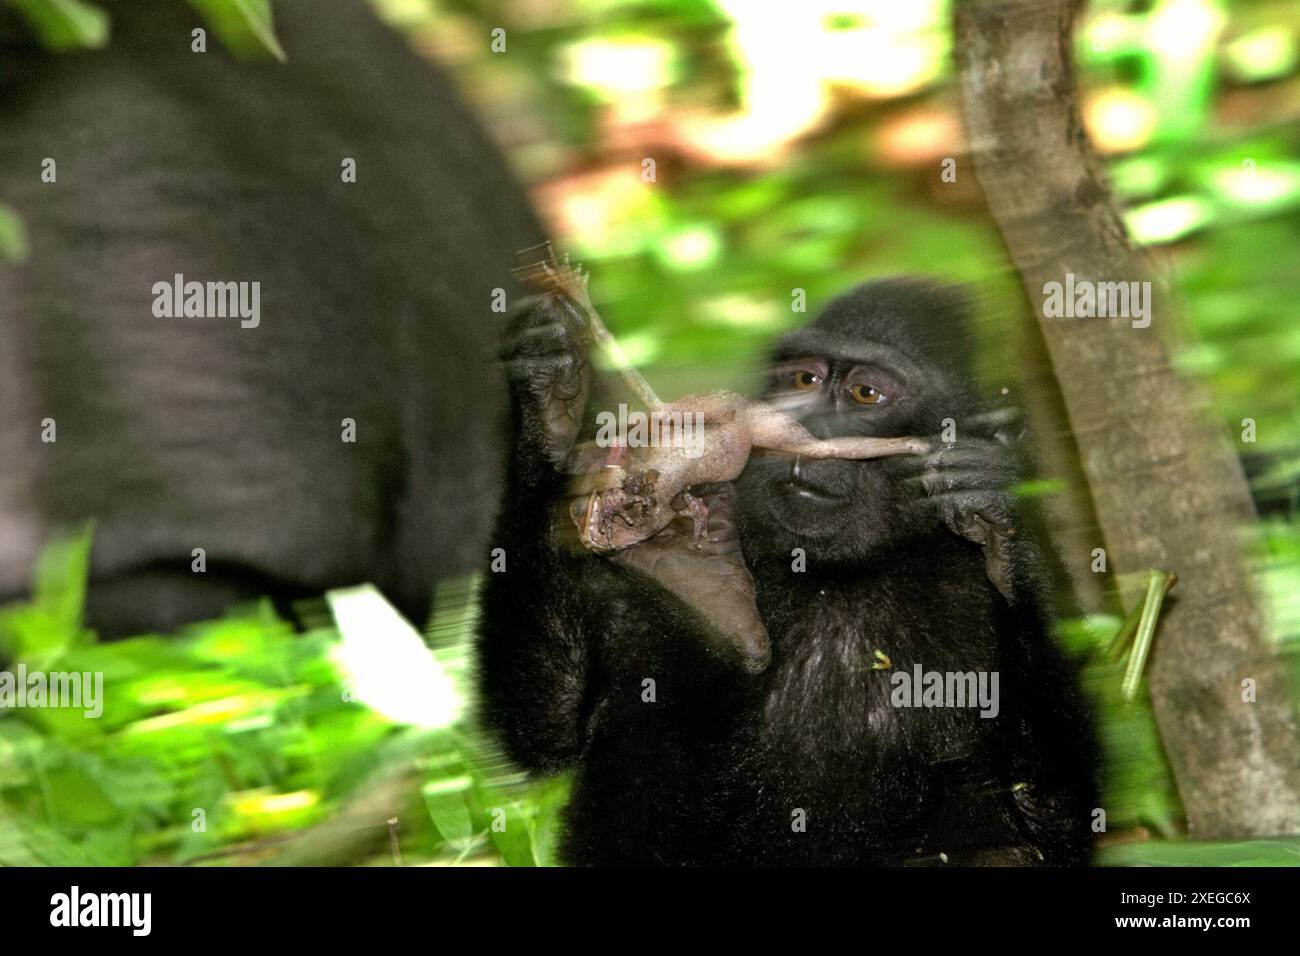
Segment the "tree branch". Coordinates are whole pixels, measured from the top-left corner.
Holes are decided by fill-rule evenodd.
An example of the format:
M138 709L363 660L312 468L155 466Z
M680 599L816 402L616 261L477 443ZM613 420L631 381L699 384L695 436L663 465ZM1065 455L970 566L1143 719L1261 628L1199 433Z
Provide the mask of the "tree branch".
M1222 838L1300 832L1300 750L1291 694L1254 601L1238 535L1243 524L1255 517L1237 455L1210 412L1206 394L1198 384L1176 375L1168 359L1179 322L1169 296L1155 281L1150 327L1135 327L1131 318L1047 318L1042 307L1048 282L1151 282L1151 261L1131 245L1102 168L1081 125L1071 59L1076 0L965 0L957 7L955 40L965 121L983 192L1036 310L1096 505L1111 565L1119 573L1161 569L1179 578L1156 640L1149 682L1157 719L1194 838ZM1257 681L1257 701L1243 702L1242 681L1249 676Z

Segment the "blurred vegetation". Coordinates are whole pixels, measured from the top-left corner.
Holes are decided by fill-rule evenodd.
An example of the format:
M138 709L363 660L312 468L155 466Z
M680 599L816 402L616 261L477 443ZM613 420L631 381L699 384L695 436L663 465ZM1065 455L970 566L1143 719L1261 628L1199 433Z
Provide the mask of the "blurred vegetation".
M85 720L82 708L26 707L0 712L0 865L113 865L203 863L465 862L485 858L520 866L554 862L555 816L565 793L562 779L530 784L499 761L463 719L471 679L468 655L474 620L473 587L463 581L440 589L440 610L423 643L415 630L376 646L373 610L348 632L336 626L326 609L303 608L306 630L297 633L266 604L232 609L226 616L169 636L145 636L102 645L80 625L91 533L51 545L38 570L32 600L0 611L0 657L8 668L102 674L102 717ZM348 808L379 795L377 820L364 813L350 826ZM371 678L408 673L415 683ZM442 691L436 707L422 706L428 695ZM373 591L360 597L371 604L384 601ZM334 833L327 822L341 818L345 825Z
M21 708L0 712L0 865L461 864L554 865L565 778L529 781L508 766L472 722L474 582L452 582L439 589L439 609L422 639L411 628L405 644L376 640L384 617L373 613L378 592L362 593L371 613L336 622L324 607L299 608L306 629L297 632L266 604L231 609L226 616L169 636L144 636L101 645L80 624L91 532L52 545L41 562L32 599L0 611L0 658L36 670L103 674L102 717L84 720L81 709ZM1100 617L1067 621L1061 634L1070 651L1088 657L1087 686L1097 702L1108 762L1103 799L1110 833L1156 833L1174 840L1120 841L1104 849L1101 860L1116 865L1291 865L1300 863L1300 838L1197 845L1178 840L1178 807L1148 705L1123 703L1118 689L1123 665L1096 660L1120 622Z
M593 297L623 344L667 396L711 384L744 388L754 360L776 334L807 319L791 310L791 290L805 289L810 308L868 276L920 270L976 285L996 336L1024 321L1022 295L966 163L952 85L947 0L865 0L788 5L696 0L373 0L419 49L449 64L532 188L553 236L591 269ZM51 708L0 712L0 863L551 862L564 780L529 783L508 768L471 722L473 582L444 582L429 630L400 654L424 654L442 692L443 716L409 708L381 685L361 693L357 668L410 666L374 647L369 663L343 652L366 629L324 604L300 612L310 625L299 634L262 605L184 631L97 646L79 624L89 533L52 546L37 573L33 599L0 614L0 658L46 668L104 673L106 710L99 721ZM1090 4L1076 40L1088 131L1105 157L1135 239L1153 249L1193 322L1177 360L1212 385L1219 420L1239 436L1244 418L1256 422L1257 487L1274 505L1249 536L1278 645L1300 663L1300 527L1297 523L1300 356L1300 7L1290 2L1198 0L1100 1ZM1106 753L1104 862L1117 865L1275 865L1300 863L1300 840L1214 845L1183 840L1181 812L1144 694L1130 705L1118 693L1124 663L1097 659L1121 622L1096 614L1061 622L1063 645L1085 659ZM232 49L273 54L274 38L255 5L207 0L196 4ZM25 10L63 11L95 43L101 27L82 0L17 0ZM0 251L21 252L21 224L0 212ZM940 180L940 163L957 158L957 182ZM492 29L505 28L506 51L491 51ZM644 158L655 159L654 183L643 181Z

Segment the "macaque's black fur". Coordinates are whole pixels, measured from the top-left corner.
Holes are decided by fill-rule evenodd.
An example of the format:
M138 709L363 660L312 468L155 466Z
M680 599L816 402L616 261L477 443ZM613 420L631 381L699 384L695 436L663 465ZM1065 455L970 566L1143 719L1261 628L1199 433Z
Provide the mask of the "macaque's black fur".
M26 595L40 551L60 534L95 522L86 615L89 626L110 637L164 630L222 614L231 603L270 594L285 599L372 581L417 625L426 618L435 581L473 570L489 534L498 487L504 389L493 357L505 317L493 311L493 289L515 295L510 276L515 251L543 240L524 191L445 75L422 58L362 0L275 0L275 26L288 62L240 61L209 28L206 53L191 52L191 30L209 26L190 6L170 0L115 0L110 43L103 49L56 53L37 44L18 11L0 2L0 204L14 209L26 225L31 253L24 263L0 261L0 604ZM188 281L260 282L260 325L246 329L235 319L158 318L151 287L179 273ZM57 422L57 442L41 442L44 418ZM40 179L46 157L57 160L57 182ZM206 549L206 572L192 573L194 548ZM343 160L356 160L356 181L343 181ZM344 418L355 421L355 442L341 440Z
M968 372L962 301L953 291L923 281L895 279L867 284L834 301L815 322L779 343L769 397L783 405L790 397L780 379L787 359L817 355L829 364L824 391L791 406L815 433L939 436L945 417L957 421L956 446L919 459L799 463L801 479L838 503L792 492L790 457L759 454L736 485L741 540L773 646L772 664L759 676L748 674L703 637L701 614L607 559L556 545L548 533L565 480L545 453L547 434L535 397L556 385L567 396L583 363L554 299L535 300L518 318L506 349L515 433L494 544L507 550L507 570L487 575L481 638L483 713L513 757L532 772L577 767L562 854L574 864L887 864L913 862L964 864L1083 864L1090 858L1096 751L1074 670L1050 642L1046 566L1009 486L1021 472L1014 429L979 400ZM890 704L890 675L919 663L927 671L998 671L1001 712L986 720L973 708L900 709ZM877 406L848 406L839 375L863 367L894 394ZM991 525L1009 532L997 542L998 573L975 537ZM807 571L792 571L792 548L806 549ZM646 679L654 679L655 702L644 702ZM792 826L802 810L807 832Z

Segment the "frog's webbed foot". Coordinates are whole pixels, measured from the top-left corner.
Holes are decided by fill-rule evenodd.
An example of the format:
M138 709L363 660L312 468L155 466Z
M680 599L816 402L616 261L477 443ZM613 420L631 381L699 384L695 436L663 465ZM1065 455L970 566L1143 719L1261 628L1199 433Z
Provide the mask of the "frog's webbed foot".
M620 522L628 528L635 528L644 515L652 506L652 500L646 495L619 488L614 488L596 495L598 512L596 525L604 542L609 547L614 547L616 527L615 523Z
M697 549L702 549L708 536L709 524L709 510L703 498L693 495L688 491L683 491L680 496L683 502L682 507L674 509L677 514L691 519L693 532L693 546Z
M583 475L576 485L581 495L570 504L570 513L578 530L580 540L590 549L601 552L617 551L638 544L658 531L654 485L659 474L653 470L630 475L618 467L605 467ZM666 522L670 516L665 516L659 524Z
M574 502L573 507L574 518L579 527L581 537L587 546L598 551L614 550L613 536L616 529L615 522L621 519L624 524L631 524L626 496L617 489L593 493L584 500Z

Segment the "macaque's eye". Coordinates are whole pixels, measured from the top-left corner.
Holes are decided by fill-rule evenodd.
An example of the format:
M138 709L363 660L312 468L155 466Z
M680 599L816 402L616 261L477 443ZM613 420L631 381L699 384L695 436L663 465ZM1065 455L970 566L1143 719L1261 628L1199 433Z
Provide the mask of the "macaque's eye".
M795 389L800 390L809 390L815 388L821 383L822 379L818 373L805 369L795 371L792 377L792 382Z
M852 384L849 389L851 396L856 403L866 405L874 405L883 403L887 400L887 396L874 386L863 384Z

